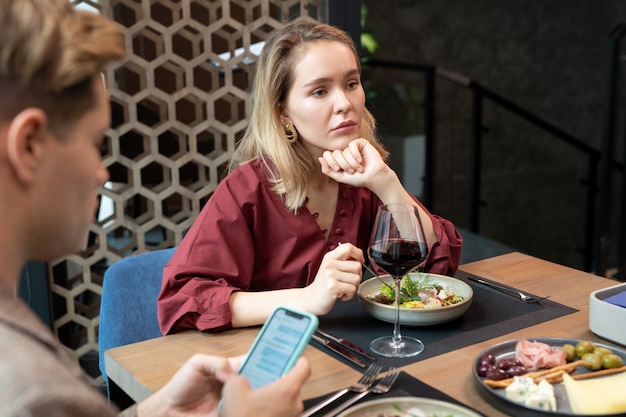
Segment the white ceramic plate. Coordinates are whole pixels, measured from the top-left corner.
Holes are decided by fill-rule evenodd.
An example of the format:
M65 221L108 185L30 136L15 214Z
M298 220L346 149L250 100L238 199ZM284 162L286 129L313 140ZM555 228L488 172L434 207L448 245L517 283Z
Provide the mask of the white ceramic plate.
M402 413L395 407L399 407L403 410L416 406L426 412L428 416L473 417L481 417L479 414L467 408L447 402L427 398L417 397L389 397L365 402L348 409L336 417L391 417L402 416Z
M504 389L496 389L488 387L482 382L485 378L478 375L478 368L481 360L485 355L490 354L494 356L497 362L502 359L515 357L515 347L518 340L510 340L496 345L482 352L474 361L472 370L477 387L483 396L496 407L512 415L537 416L580 416L571 410L565 389L561 383L553 384L557 406L557 412L548 411L526 406L526 405L508 399ZM528 338L528 340L545 343L554 347L560 347L567 343L576 345L581 339L555 338ZM626 351L610 346L594 342L598 346L605 347L609 349L614 353L622 357L626 364ZM589 372L579 367L575 372L578 373ZM624 415L624 413L618 413L609 415L613 416Z
M445 284L449 286L455 294L465 297L463 301L454 305L437 308L422 309L412 308L400 308L400 324L407 326L425 326L439 324L451 321L459 317L465 313L471 305L473 294L472 288L464 282L458 279L442 275L426 273L412 273L408 275L413 281L422 280L426 278L434 283ZM390 305L383 304L370 299L369 296L374 296L380 292L382 284L377 278L371 278L361 283L358 290L359 300L367 313L376 318L386 322L393 323L395 319L395 307ZM380 277L387 283L392 283L393 279L388 275L384 275Z

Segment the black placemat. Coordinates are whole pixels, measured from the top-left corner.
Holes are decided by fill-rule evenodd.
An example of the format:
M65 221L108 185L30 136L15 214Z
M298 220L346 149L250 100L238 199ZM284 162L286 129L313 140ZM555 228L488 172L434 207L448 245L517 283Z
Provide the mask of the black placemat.
M548 300L544 300L537 304L525 303L493 289L467 279L468 276L481 277L459 270L455 276L470 285L474 292L472 305L463 316L451 322L432 326L420 327L401 326L401 335L417 337L425 344L425 351L415 357L398 359L394 358L377 357L377 363L385 367L395 366L399 367L435 356L527 327L573 313L579 310ZM393 325L373 318L367 314L356 297L347 302L338 301L330 313L319 317L320 323L318 327L334 335L342 337L368 350L370 341L378 337L393 333ZM316 347L358 370L363 372L363 369L331 352L326 348L316 342L310 342Z
M381 398L410 396L417 397L421 397L444 401L459 405L473 410L479 413L471 407L458 401L444 393L432 387L413 377L402 370L399 375L397 380L392 389L387 394L371 394L356 402L355 405L368 401ZM321 416L330 411L342 402L357 394L349 393L332 403L312 416ZM333 393L331 393L315 398L304 401L304 408L308 409L331 395Z

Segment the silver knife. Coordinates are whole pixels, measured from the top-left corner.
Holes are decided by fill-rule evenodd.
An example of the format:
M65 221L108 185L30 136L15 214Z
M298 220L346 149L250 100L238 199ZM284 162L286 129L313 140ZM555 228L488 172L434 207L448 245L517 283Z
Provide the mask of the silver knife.
M339 344L329 339L325 339L315 334L312 337L314 340L326 346L331 350L354 363L360 367L365 368L366 364L361 360L344 348Z
M317 328L316 332L327 339L329 339L344 346L353 351L362 355L367 358L371 360L376 360L376 357L370 353L366 351L360 347L342 338L334 336L323 331Z

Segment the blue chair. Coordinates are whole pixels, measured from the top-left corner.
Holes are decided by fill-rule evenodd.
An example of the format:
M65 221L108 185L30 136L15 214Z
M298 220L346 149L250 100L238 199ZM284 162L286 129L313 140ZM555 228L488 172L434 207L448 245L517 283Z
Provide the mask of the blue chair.
M125 258L111 265L105 272L103 282L100 311L99 340L99 368L108 386L109 385L104 362L104 352L109 349L161 336L157 315L157 298L161 288L162 276L163 269L173 254L176 248L169 248L144 253Z

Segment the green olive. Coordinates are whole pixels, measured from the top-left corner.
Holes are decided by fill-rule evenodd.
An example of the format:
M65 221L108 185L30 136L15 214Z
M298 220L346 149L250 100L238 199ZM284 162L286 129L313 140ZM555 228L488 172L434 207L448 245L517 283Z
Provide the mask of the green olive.
M598 370L602 368L602 359L598 356L590 352L584 354L581 358L584 361L589 363L588 369L594 371Z
M598 346L593 349L593 353L598 356L601 357L602 357L607 354L611 354L612 353L610 349L604 347L600 347Z
M618 368L622 366L623 366L623 359L619 356L613 353L610 353L603 355L601 359L602 367L607 369L614 368Z
M574 345L570 344L563 344L562 348L567 354L566 358L567 362L571 362L575 359L577 355L576 350Z
M594 347L595 349L595 345L593 342L584 340L579 342L578 342L575 347L576 352L578 356L582 357L584 354L593 352Z

